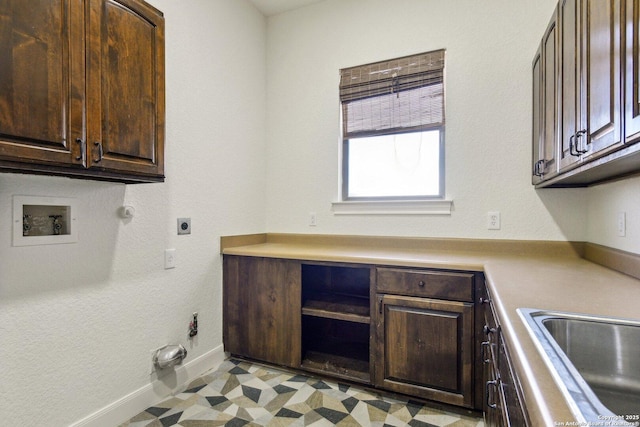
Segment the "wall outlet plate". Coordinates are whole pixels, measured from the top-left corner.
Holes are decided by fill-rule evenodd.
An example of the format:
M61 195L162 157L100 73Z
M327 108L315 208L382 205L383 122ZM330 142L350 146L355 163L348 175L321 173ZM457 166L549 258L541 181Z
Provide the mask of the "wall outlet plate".
M487 215L487 228L490 230L500 230L501 226L501 222L500 213L499 211L490 211Z
M180 235L191 234L191 219L189 218L178 218L177 223L177 234Z

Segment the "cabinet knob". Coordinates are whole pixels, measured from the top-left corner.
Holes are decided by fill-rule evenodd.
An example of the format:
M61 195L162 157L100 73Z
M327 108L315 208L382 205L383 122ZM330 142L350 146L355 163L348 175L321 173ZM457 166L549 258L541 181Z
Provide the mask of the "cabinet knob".
M422 281L419 281L418 285L419 287L423 287L425 286L425 282L421 280Z
M482 297L479 298L479 303L482 304L487 304L491 302L490 299Z
M496 328L492 328L487 325L484 325L483 330L484 334L488 336L489 334L494 333L496 332Z

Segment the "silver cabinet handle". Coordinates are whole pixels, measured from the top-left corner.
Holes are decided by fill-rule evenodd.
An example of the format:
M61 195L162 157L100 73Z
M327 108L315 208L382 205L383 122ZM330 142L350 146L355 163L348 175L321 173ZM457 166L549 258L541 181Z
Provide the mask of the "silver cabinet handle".
M582 131L577 132L575 136L576 137L575 141L576 141L575 151L579 154L584 154L588 152L588 150L586 149L580 149L580 137L583 136L587 135L587 131L585 130L580 130Z
M96 163L100 162L103 158L103 154L104 155L102 143L98 141L96 141L95 140L94 145L98 147L98 158L94 159L95 164Z
M494 409L497 408L497 404L495 402L495 396L497 389L497 380L493 380L491 381L487 381L485 386L486 402L487 407ZM493 399L492 399L494 403L490 403L490 395L489 391L490 387L493 387L494 391L492 394L493 395Z
M81 159L83 162L86 156L86 145L84 140L80 138L76 138L76 144L77 142L80 146L80 156L76 157L76 160L80 161Z

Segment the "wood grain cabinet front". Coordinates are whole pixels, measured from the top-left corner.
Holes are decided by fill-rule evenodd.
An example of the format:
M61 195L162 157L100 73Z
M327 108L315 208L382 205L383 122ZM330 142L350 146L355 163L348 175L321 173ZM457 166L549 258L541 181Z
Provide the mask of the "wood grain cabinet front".
M519 381L512 368L511 360L509 356L499 320L488 289L483 289L484 296L481 300L481 304L484 320L481 356L483 365L483 380L484 384L483 403L484 420L487 427L526 427L531 425L525 406Z
M376 352L375 385L391 390L451 404L473 408L478 406L475 375L480 375L474 364L474 355L476 351L476 313L474 303L475 288L479 273L470 272L424 269L378 267L376 274L377 309L376 314Z
M560 0L533 62L533 184L539 188L548 186L563 187L589 185L638 172L640 163L640 119L638 87L639 0Z
M0 0L0 167L1 172L39 173L125 182L155 182L164 180L164 18L161 12L141 0Z
M234 256L225 255L224 259L223 292L223 336L225 351L233 354L289 367L299 368L301 363L301 266L299 262L289 260Z
M478 354L482 320L476 318L481 314L474 302L478 284L482 282L482 273L474 272L380 266L334 262L297 260L233 255L223 255L223 337L225 350L233 355L293 368L422 398L473 409L481 409L482 367L473 355Z
M376 371L376 385L398 392L456 405L469 407L473 407L473 383L474 326L473 304L469 303L390 295L379 295L379 313L376 338L378 367Z

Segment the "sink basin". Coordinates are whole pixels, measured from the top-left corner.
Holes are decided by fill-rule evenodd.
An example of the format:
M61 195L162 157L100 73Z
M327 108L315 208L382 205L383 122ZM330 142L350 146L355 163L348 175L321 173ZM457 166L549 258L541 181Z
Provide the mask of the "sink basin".
M593 424L612 421L619 425L638 425L640 410L640 321L612 318L606 318L581 314L521 308L517 310L554 377L565 395L578 421Z

